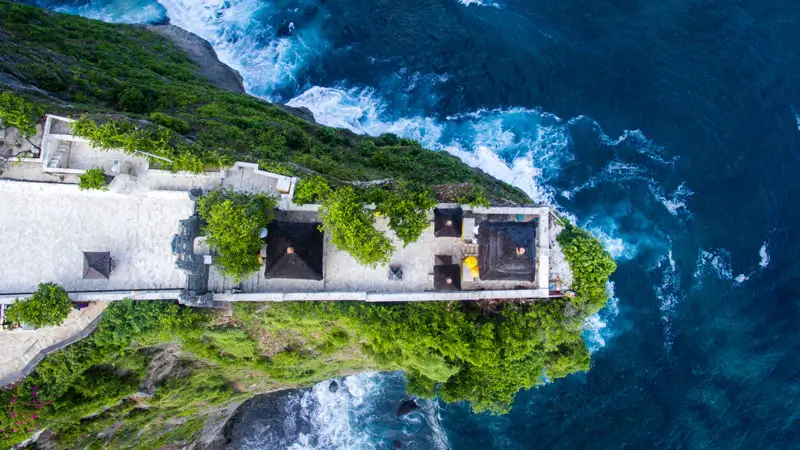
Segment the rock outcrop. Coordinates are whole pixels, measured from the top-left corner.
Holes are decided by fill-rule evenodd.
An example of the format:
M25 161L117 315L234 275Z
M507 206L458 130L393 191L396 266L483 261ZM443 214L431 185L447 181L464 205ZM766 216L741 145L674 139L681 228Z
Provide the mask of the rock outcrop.
M177 47L185 52L191 61L198 65L202 70L203 74L213 83L225 89L236 92L245 93L242 77L238 72L220 61L211 45L199 36L173 25L151 25L144 28L166 37Z

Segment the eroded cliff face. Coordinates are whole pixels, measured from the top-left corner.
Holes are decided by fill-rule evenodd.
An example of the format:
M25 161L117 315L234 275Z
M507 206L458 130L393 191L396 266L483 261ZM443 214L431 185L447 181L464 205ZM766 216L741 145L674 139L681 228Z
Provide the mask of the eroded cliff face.
M213 47L206 41L197 35L173 25L155 25L144 27L149 30L157 33L171 40L173 44L185 52L193 62L202 69L202 74L208 78L211 82L224 89L245 94L242 76L234 69L220 61ZM273 104L285 112L301 118L312 123L317 123L312 112L306 107L292 107L279 103Z
M209 43L197 35L173 25L156 25L144 27L171 40L174 45L186 53L190 60L200 67L203 74L213 83L220 87L234 92L245 93L242 76L235 70L220 61L215 51Z

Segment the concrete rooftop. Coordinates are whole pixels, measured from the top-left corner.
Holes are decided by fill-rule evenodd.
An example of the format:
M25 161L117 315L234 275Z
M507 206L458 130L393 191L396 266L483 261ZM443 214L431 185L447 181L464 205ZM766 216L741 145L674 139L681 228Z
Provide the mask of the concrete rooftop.
M40 282L57 282L69 291L97 291L147 289L183 289L186 284L186 275L175 266L175 259L171 250L171 240L179 226L178 221L192 215L193 203L185 192L150 192L145 195L129 196L97 191L80 191L75 185L19 182L0 180L0 241L6 243L5 251L0 254L0 293L29 293L34 291ZM83 251L109 251L117 265L109 280L82 280Z

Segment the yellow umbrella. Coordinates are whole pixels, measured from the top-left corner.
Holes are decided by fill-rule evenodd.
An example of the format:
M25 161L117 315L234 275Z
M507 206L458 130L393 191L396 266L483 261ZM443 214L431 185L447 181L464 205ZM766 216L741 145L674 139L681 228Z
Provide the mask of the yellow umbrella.
M475 269L478 265L478 261L476 257L472 256L469 256L463 260L465 266L471 269Z

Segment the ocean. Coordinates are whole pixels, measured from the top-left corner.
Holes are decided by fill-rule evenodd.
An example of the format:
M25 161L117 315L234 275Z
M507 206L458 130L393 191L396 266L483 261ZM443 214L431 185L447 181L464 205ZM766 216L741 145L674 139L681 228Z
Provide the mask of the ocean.
M312 110L320 123L370 134L389 132L420 140L429 149L449 152L551 205L598 236L617 261L609 305L585 324L585 339L594 356L591 370L518 395L510 415L472 414L467 405L422 401L420 409L400 418L394 412L405 394L402 374L360 374L340 381L342 388L332 394L326 381L313 389L286 394L286 408L295 412L278 427L257 429L242 448L392 448L397 440L403 448L692 449L800 449L800 268L796 238L800 225L800 126L800 3L781 0L570 0L550 1L492 0L37 0L28 2L54 10L115 22L176 24L210 41L222 60L242 73L248 93Z

